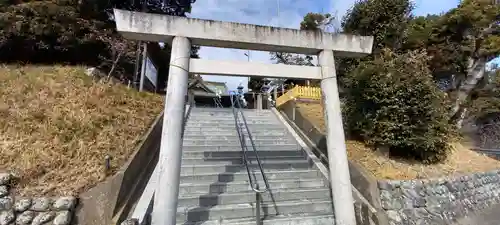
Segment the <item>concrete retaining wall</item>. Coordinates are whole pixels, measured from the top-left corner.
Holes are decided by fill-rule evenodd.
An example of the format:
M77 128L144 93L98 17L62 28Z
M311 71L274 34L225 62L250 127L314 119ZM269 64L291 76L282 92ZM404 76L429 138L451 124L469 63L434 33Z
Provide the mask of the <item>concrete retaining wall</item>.
M416 221L416 224L449 224L453 223L458 219L467 215L471 212L482 210L487 208L500 202L500 170L486 172L452 178L434 179L430 180L388 181L378 181L382 206L386 211L389 218L392 224L408 224L404 221Z
M127 217L145 187L158 159L162 129L163 113L161 113L156 119L148 131L143 137L134 154L124 166L117 173L95 187L80 195L80 199L75 220L75 224L79 224L83 225L90 224L94 225L107 224L118 224Z

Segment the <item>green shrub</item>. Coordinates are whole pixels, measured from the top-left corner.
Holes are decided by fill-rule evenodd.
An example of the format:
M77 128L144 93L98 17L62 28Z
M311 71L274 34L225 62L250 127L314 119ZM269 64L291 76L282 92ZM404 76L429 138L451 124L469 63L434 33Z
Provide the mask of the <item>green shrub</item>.
M345 82L349 92L346 96L345 112L346 116L346 127L350 134L360 137L367 143L380 147L389 147L391 155L421 160L426 163L433 163L445 159L449 150L448 142L452 134L452 126L448 123L449 117L449 104L444 93L438 89L433 80L427 64L428 58L425 52L411 52L403 54L396 54L385 49L381 56L372 61L363 62L347 76Z

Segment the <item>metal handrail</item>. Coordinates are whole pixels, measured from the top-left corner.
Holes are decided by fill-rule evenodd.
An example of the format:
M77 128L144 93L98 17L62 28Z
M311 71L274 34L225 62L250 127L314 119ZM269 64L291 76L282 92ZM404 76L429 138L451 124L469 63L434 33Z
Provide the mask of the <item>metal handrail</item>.
M188 103L185 105L189 105L188 110L185 114L183 122L182 131L182 139L184 136L184 131L186 126L187 120L188 120L192 109L195 105L195 102L193 94L188 92L187 94L188 98L188 99L186 103ZM191 97L192 95L192 99Z
M222 103L220 99L220 96L216 97L213 98L216 108L223 108Z
M245 117L241 108L241 104L238 98L236 101L237 106L238 104L238 110L235 106L235 101L233 98L235 95L230 96L232 108L235 120L235 124L238 135L243 153L244 160L243 160L248 174L250 185L253 191L257 193L264 193L270 189L268 181L266 176L263 170L262 165L260 160L251 134ZM261 190L258 185L252 178L248 164L249 161L247 153L247 147L245 138L243 134L242 134L238 125L239 120L238 111L241 115L246 131L247 129L249 139L253 149L258 166L265 184L265 189ZM241 97L237 94L236 97Z

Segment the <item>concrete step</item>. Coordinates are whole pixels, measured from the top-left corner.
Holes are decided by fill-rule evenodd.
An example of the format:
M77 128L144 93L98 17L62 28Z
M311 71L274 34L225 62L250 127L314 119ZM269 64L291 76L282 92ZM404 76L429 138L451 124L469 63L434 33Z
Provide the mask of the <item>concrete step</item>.
M227 116L215 117L213 115L209 114L201 114L191 113L188 121L191 120L206 120L210 121L213 120L232 121L234 122L234 116L231 112L231 114ZM276 121L277 119L278 118L274 115L269 114L263 115L249 115L245 114L245 118L249 119L248 120L252 119L261 120L271 120Z
M230 107L223 108L209 107L201 106L197 106L193 108L194 110L205 111L230 111L233 109ZM263 109L259 109L261 110L254 109L242 108L239 110L248 111L255 111L266 112L271 110Z
M186 124L189 126L193 124L201 124L205 125L222 124L233 125L233 127L235 123L234 118L220 118L214 117L210 119L202 119L198 118L194 119L193 118L189 118ZM248 125L253 124L267 124L271 125L282 126L280 122L276 119L272 119L267 118L263 119L248 119L247 117L247 123ZM238 122L243 123L242 119Z
M191 165L189 166L181 166L181 175L185 176L190 175L196 175L200 173L211 173L240 172L245 171L246 167L243 165L228 165L224 166L216 165L197 165L193 166ZM306 160L301 160L299 161L294 161L274 163L267 163L262 164L264 172L269 171L285 170L296 169L309 169L313 167L310 162ZM258 168L258 164L249 165L249 169L255 170Z
M234 125L228 126L224 126L220 125L222 126L187 126L185 127L185 131L186 133L193 132L209 132L213 133L215 132L219 133L228 132L236 132L236 128ZM253 125L249 125L249 129L252 134L256 133L269 132L286 132L288 131L284 128L275 126L263 125L265 126ZM245 128L242 130L246 130Z
M246 181L248 181L248 173L245 171L241 172L236 172L214 173L201 173L194 175L180 176L180 184L193 184L197 183L218 182ZM322 174L317 170L293 170L289 171L272 171L264 172L268 180L283 179L285 180L299 177L302 179L312 179L323 178ZM257 177L261 178L260 172L254 171Z
M216 134L209 135L203 136L205 135L193 135L187 136L185 135L183 140L185 141L189 141L210 140L239 140L239 135L235 132L234 134L230 135L214 135ZM288 134L276 135L257 135L251 134L254 141L255 140L263 140L290 139L294 140L292 136ZM248 134L244 134L247 140L249 140L249 138Z
M184 143L182 148L184 152L191 151L198 151L202 150L209 151L242 151L240 143L227 144L227 143L223 145L214 144L198 145L188 145ZM269 144L263 145L259 142L260 143L255 143L257 152L263 151L294 150L302 150L302 148L297 144ZM248 145L249 149L251 150L252 146Z
M179 197L198 195L209 195L225 193L254 193L251 188L248 180L246 181L224 182L203 183L193 184L180 184L179 189ZM316 188L325 187L327 185L324 180L319 178L313 179L304 179L294 178L296 179L282 180L268 180L268 182L272 191L276 191L284 189ZM262 178L257 177L258 182L260 185L264 185Z
M216 113L196 114L191 113L189 117L188 121L193 120L209 120L209 121L213 120L217 120L234 121L234 115L231 113L224 114ZM247 120L247 121L254 120L276 120L276 116L274 115L262 115L248 114L244 114L244 115Z
M331 201L314 201L305 200L301 201L296 201L278 202L275 204L265 204L261 205L260 209L255 209L255 202L244 204L239 204L223 205L211 207L204 207L182 208L177 209L177 224L188 222L198 222L211 220L230 219L244 218L246 217L250 218L255 216L255 210L259 210L263 216L281 214L285 215L289 214L308 213L313 213L321 215L333 214L332 204Z
M206 128L213 128L226 129L233 128L231 129L236 129L234 123L213 123L209 124L205 123L189 123L191 124L186 124L186 125L185 129ZM249 128L251 129L255 129L272 128L278 130L285 130L285 128L279 124L264 124L250 123L251 122L247 123Z
M231 193L213 194L185 196L179 198L178 206L181 208L197 206L205 207L209 207L218 205L233 204L255 202L256 198L256 193L252 191L250 191L243 193ZM326 201L330 199L330 193L328 188L322 187L316 187L312 188L290 189L280 189L269 192L262 193L261 197L263 202L273 202L297 200L302 200L304 199L313 200L313 199Z
M232 113L234 109L230 108L208 108L196 107L192 109L193 112L200 113ZM251 113L260 114L272 114L272 111L270 110L266 110L248 109L239 109L245 113L253 114Z
M262 225L335 225L335 221L333 215L329 213L322 215L318 215L318 213L308 213L310 214L303 213L298 214L284 215L273 216L269 216L265 217L262 221ZM255 217L251 217L240 219L212 220L208 221L194 222L182 223L176 225L184 225L256 225Z
M237 138L230 140L183 140L183 146L185 147L194 146L198 146L203 145L201 146L212 145L222 146L225 145L237 145L241 146L240 140ZM266 139L268 140L253 139L253 142L255 146L279 145L297 144L296 143L296 141L292 139L287 138L285 139L276 139L272 140ZM251 147L251 143L250 139L246 139L246 144Z
M186 130L184 133L184 138L190 137L205 136L210 137L215 136L213 137L222 136L237 136L238 134L236 130L237 129L223 131L215 132L211 131L207 131L200 129L196 130L192 130L188 131ZM289 135L289 133L285 130L280 129L276 130L258 130L252 131L249 133L256 137L261 136L280 136ZM248 134L248 132L244 130L243 134Z
M183 158L201 158L222 157L242 157L243 152L242 152L241 148L235 147L224 150L222 149L210 149L209 147L205 147L206 150L203 150L203 148L198 148L194 150L193 149L189 150L190 149L183 148ZM295 147L295 149L282 150L278 149L266 148L267 149L262 148L258 148L258 153L257 151L258 156L263 158L266 157L280 156L284 157L299 156L305 156L304 151ZM253 156L256 154L252 151L248 151L248 156Z
M215 115L224 116L234 116L233 110L215 111L208 111L192 110L191 113L191 115L200 116L211 116ZM265 117L274 116L274 113L270 111L250 111L244 110L243 113L246 116L261 117Z
M182 157L182 165L237 165L241 165L243 162L243 156L241 157L220 157L194 158ZM283 156L273 156L269 157L259 157L261 163L287 162L288 161L306 160L305 156L293 156L291 157L287 156L281 157ZM248 156L249 160L253 163L257 163L257 158L254 156Z

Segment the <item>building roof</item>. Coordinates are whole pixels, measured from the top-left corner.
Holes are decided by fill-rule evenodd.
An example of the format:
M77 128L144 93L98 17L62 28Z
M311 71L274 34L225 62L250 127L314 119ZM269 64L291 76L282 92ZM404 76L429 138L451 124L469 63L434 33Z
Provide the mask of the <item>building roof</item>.
M219 82L207 81L203 81L204 85L213 91L214 92L220 91L222 95L223 92L224 94L228 92L228 90L227 86L225 82Z
M201 96L216 96L218 91L221 95L225 95L228 93L228 89L226 84L225 82L221 82L205 81L199 77L196 77L190 81L188 88L190 90L196 95Z

